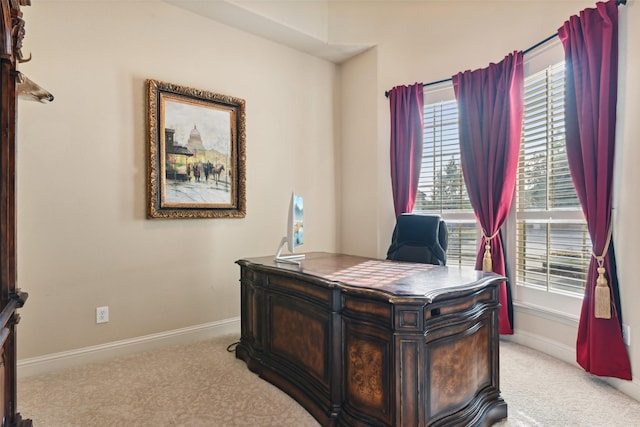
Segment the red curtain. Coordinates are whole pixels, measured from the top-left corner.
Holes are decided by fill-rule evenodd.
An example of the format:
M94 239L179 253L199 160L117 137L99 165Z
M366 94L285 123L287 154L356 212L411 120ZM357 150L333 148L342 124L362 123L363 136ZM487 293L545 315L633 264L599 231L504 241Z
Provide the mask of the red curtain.
M459 132L463 175L472 206L483 231L483 236L477 258L476 269L482 269L485 249L490 253L492 266L486 269L506 276L506 266L502 239L499 230L507 218L514 194L523 116L523 88L524 84L522 52L514 52L497 64L490 64L488 68L460 73L452 77L459 111ZM509 314L512 310L511 294L508 290L509 283L502 283L499 296L501 305L499 314L500 334L513 334L512 319Z
M395 213L396 217L403 213L408 213L412 211L415 202L422 158L423 136L423 83L416 83L411 86L398 86L392 89L389 94L391 119L390 157L391 165L391 179Z
M597 3L596 8L583 10L579 16L572 16L558 31L565 50L567 84L566 89L566 141L570 170L587 223L593 246L593 256L590 263L579 325L576 350L578 363L589 373L631 380L631 368L622 337L617 284L615 261L611 255L613 247L611 243L611 210L616 114L618 62L618 13L616 2L612 0L606 3ZM599 267L603 268L609 287L596 290ZM611 312L609 317L600 313L596 318L596 306L600 310L601 290L606 309Z

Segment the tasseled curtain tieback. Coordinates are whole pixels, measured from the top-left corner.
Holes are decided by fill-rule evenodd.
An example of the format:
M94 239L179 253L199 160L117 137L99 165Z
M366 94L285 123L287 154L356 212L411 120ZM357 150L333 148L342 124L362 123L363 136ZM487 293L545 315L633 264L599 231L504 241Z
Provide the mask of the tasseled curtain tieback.
M499 232L499 228L494 234L488 237L484 230L482 230L483 235L485 239L485 250L483 258L483 272L493 272L493 269L491 253L491 247L490 243L492 239L496 237Z
M597 255L594 250L591 255L596 259L598 266L597 268L598 276L596 280L596 284L594 296L594 312L595 318L607 319L611 319L611 292L605 274L606 270L604 266L604 261L610 244L612 233L612 228L610 224L608 231L607 239L603 250L602 255Z
M596 284L594 298L594 312L595 318L611 319L611 297L608 282L605 276L606 270L604 266L604 261L610 244L612 233L611 225L608 231L608 235L602 255L597 255L592 251L592 255L596 260L598 264L597 270L598 276L596 280ZM483 235L485 239L485 250L483 258L483 272L493 272L491 252L491 241L498 234L499 230L489 237L483 230Z

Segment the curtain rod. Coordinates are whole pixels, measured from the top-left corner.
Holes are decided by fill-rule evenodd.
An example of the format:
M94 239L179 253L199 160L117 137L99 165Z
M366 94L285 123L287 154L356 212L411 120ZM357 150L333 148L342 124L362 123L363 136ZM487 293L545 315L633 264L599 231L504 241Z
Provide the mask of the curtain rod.
M523 55L528 53L537 48L543 45L557 37L557 33L550 36L530 47L523 51ZM438 84L447 82L452 81L452 78L444 79L432 82L427 83L423 83L423 87L433 86ZM627 0L616 0L616 6L622 5L626 5ZM389 97L390 92L385 90L385 97Z

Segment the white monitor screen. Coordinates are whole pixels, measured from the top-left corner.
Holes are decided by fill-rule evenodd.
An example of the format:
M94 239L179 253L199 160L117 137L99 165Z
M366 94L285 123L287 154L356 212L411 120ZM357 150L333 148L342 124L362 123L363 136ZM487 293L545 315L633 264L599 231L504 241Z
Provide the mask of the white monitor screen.
M304 212L303 201L303 197L292 193L291 212L290 211L291 219L291 224L290 233L291 231L290 251L293 251L295 247L302 245L304 243L303 222Z

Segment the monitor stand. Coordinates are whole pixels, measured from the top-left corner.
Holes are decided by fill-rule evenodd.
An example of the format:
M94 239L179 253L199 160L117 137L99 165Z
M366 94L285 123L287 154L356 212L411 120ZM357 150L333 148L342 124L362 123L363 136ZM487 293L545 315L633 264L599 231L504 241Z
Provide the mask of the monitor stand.
M299 265L301 260L305 259L305 254L300 254L282 255L282 252L285 246L288 242L288 237L283 237L279 245L278 249L276 253L275 260L277 262L287 263Z

